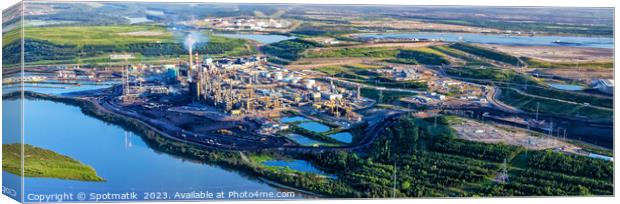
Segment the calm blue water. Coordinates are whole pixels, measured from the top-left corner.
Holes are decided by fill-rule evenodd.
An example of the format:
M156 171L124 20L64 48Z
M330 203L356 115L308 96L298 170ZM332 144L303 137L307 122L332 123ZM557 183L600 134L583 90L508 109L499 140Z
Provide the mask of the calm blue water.
M320 123L316 122L303 122L297 125L301 127L303 127L302 128L316 132L320 132L318 133L329 131L330 129L329 127Z
M306 118L301 116L294 116L292 117L287 117L281 118L281 122L287 123L291 122L304 121L310 120Z
M159 191L167 192L170 197L176 192L206 191L213 192L223 191L227 193L234 191L241 192L246 191L275 192L279 190L260 181L246 176L239 172L225 169L214 165L191 161L154 150L145 143L141 137L116 125L109 124L94 118L84 115L78 107L42 100L25 100L24 112L25 126L25 143L52 150L61 154L69 156L95 168L99 176L107 180L106 182L89 182L44 178L25 178L26 202L29 194L54 193L63 192L110 193L138 192L140 200L144 192ZM16 100L3 101L3 107L14 107L20 103ZM3 121L3 127L18 125L17 121ZM17 176L2 172L5 179L20 179ZM3 143L11 143L11 140L3 139Z
M341 142L347 143L351 143L352 141L352 134L348 132L340 132L342 133L338 133L330 135L328 136L330 137L337 140Z
M162 16L160 15L165 15L165 13L163 11L157 10L146 9L145 12L146 14L153 15Z
M80 86L65 84L54 84L32 83L24 83L24 90L47 94L53 94L57 95L71 92L91 90L99 89L104 88L109 88L111 85L80 85ZM17 91L21 88L19 84L13 84L9 85L2 85L3 93L7 93L13 91Z
M134 24L148 22L152 21L150 20L145 17L126 17L130 22L130 24Z
M2 143L5 144L21 143L21 108L19 100L14 100L10 103L8 103L3 100L2 107ZM13 190L14 191L8 191L4 194L12 198L17 200L21 200L21 178L12 174L7 173L3 171L2 174L2 185ZM9 194L9 192L13 193L15 194Z
M316 144L320 144L321 142L314 140L298 134L289 134L288 137L294 141L302 145L307 146L311 146Z
M267 34L243 34L237 33L233 34L227 33L217 33L214 35L221 36L232 38L236 38L254 40L260 43L264 44L268 44L277 42L290 39L294 39L296 37L287 36L283 35Z
M261 163L267 166L283 167L287 167L293 170L303 172L316 174L323 175L330 177L333 177L333 175L330 175L315 167L310 163L308 161L302 160L289 160L285 161L279 160L271 160Z
M575 91L583 90L584 88L583 86L575 85L566 84L554 83L548 83L548 85L554 88L562 90Z
M518 45L534 45L557 46L585 47L600 48L613 48L613 38L593 37L578 37L556 36L514 36L491 34L480 34L458 33L403 33L399 34L360 34L359 37L388 38L407 38L430 39L439 39L450 42L456 42L460 41L476 43L493 44ZM565 43L572 43L570 44L558 44L552 42L559 41Z
M593 153L589 153L588 156L592 158L600 159L609 161L613 161L613 157L611 157L603 155Z

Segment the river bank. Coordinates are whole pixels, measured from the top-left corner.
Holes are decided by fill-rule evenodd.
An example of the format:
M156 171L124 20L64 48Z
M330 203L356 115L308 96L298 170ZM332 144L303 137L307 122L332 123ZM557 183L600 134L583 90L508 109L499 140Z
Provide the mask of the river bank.
M74 159L64 155L62 155L53 151L37 147L27 144L22 145L18 143L12 144L3 144L3 152L2 169L16 175L25 175L23 176L28 177L54 178L72 180L98 182L104 182L105 180L98 176L94 168ZM22 160L20 156L22 152L22 148L23 146L24 160L23 172L22 173L21 162Z
M161 135L157 132L143 125L141 122L131 118L121 116L99 108L91 101L78 98L74 98L42 94L31 92L24 92L24 96L28 99L37 100L44 100L56 102L79 107L84 114L131 130L136 132L141 136L148 146L155 150L186 159L218 166L228 169L240 172L249 177L260 179L266 179L279 184L278 186L287 186L291 189L299 189L319 195L323 195L343 197L351 197L352 195L346 192L336 192L339 194L332 194L323 193L324 190L329 190L323 185L342 185L333 180L326 179L317 175L310 174L306 174L302 172L292 174L281 172L275 172L243 161L237 151L223 151L208 149L188 143L182 141L172 140ZM19 93L12 96L5 95L4 100L18 97Z

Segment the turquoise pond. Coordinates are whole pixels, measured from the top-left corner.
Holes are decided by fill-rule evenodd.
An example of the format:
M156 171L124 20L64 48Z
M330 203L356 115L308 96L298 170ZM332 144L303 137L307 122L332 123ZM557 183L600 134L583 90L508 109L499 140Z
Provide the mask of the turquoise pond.
M352 134L348 132L340 132L342 133L338 133L330 135L328 136L330 137L344 143L351 143L352 141Z
M294 134L289 134L288 137L289 138L299 144L306 146L311 146L316 144L320 144L322 142L317 141L301 135L292 133Z
M305 121L310 120L306 118L301 116L292 116L290 117L285 117L281 119L281 122L286 123L302 121Z
M584 89L584 87L583 86L567 84L553 83L548 83L548 85L554 88L562 90L573 91L579 91Z
M320 133L325 132L330 130L330 127L327 126L323 124L316 122L303 122L299 124L298 125L298 126L308 130Z

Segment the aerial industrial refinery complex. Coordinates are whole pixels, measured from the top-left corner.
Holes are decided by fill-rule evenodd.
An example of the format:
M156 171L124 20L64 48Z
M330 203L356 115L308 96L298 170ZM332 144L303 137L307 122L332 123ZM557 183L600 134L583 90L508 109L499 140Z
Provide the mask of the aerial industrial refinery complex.
M35 202L76 201L47 198L47 193L63 192L82 196L79 201L129 201L122 195L145 194L140 200L207 200L208 191L224 194L223 199L374 198L419 197L540 196L613 195L614 65L613 8L430 7L353 5L296 5L133 3L124 2L56 3L35 1L3 11L3 185L12 198Z
M166 115L170 112L207 116L208 120L221 121L253 121L261 126L250 125L246 128L231 130L224 128L212 130L218 126L214 125L205 132L196 132L181 130L182 134L238 134L247 137L254 135L262 135L262 142L266 141L265 137L273 137L276 132L288 129L289 125L280 121L281 117L294 114L318 117L320 121L329 121L328 123L346 128L362 121L363 116L353 110L372 107L377 101L360 96L361 86L340 87L332 80L326 79L309 72L292 71L280 66L268 65L265 56L257 56L233 58L213 58L195 53L189 47L188 60L177 63L158 66L150 66L149 72L137 66L126 65L121 72L120 95L107 101L120 110L127 108L141 112L156 112ZM175 106L174 101L181 100L191 101L187 106ZM145 80L145 73L160 73L151 75L154 80ZM222 144L217 137L212 144ZM158 97L173 95L174 99ZM58 72L63 73L67 70Z

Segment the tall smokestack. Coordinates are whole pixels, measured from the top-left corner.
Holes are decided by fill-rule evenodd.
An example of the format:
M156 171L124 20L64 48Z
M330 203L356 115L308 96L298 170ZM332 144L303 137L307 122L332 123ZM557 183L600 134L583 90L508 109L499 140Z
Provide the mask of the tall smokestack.
M192 75L191 75L193 67L192 52L192 46L189 46L189 59L188 76L188 81L191 82L192 80Z

